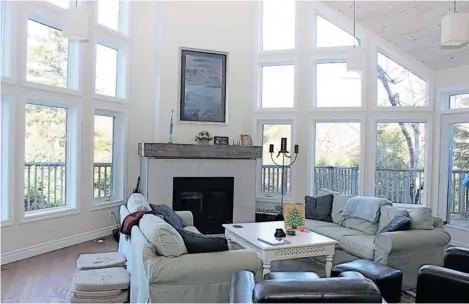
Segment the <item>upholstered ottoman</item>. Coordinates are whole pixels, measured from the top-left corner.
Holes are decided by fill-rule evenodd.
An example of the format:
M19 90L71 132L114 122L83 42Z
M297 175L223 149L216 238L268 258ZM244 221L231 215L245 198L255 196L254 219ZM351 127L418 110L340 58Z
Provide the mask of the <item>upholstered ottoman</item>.
M384 300L390 303L399 303L401 295L402 279L403 276L402 271L368 260L360 259L353 261L337 265L333 267L331 275L333 277L338 277L342 272L351 271L355 271L360 273L365 277L373 281L379 289Z
M104 253L86 254L81 254L77 260L77 270L86 270L106 268L119 267L125 267L126 257L122 254L118 252L108 252Z

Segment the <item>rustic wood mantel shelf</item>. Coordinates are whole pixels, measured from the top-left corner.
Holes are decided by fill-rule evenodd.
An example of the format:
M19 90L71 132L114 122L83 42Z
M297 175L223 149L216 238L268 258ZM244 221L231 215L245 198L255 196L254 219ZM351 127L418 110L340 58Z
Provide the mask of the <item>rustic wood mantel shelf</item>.
M140 157L164 159L256 159L262 157L262 146L245 146L223 145L204 145L182 144L156 143L138 143L138 153Z

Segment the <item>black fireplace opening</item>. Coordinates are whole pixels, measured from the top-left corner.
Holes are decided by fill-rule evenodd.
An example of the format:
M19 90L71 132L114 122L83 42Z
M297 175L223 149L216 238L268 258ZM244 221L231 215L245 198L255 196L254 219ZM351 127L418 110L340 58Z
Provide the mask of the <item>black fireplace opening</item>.
M178 211L191 211L194 219L194 225L202 234L217 234L224 233L224 229L221 224L228 224L233 222L233 207L234 181L234 177L174 177L173 182L173 210Z

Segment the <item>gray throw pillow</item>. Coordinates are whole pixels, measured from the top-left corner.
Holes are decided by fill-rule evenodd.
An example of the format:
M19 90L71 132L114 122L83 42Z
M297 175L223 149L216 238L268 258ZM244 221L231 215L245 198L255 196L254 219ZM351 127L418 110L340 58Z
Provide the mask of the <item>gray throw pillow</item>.
M332 222L331 214L332 210L333 194L327 194L327 195L315 197L305 196L305 218L308 219L324 221L328 222Z
M404 210L404 211L395 216L389 223L380 230L378 234L380 234L386 232L402 231L409 230L411 226L411 220L408 212Z
M183 221L181 217L180 217L168 206L164 204L150 204L150 206L155 215L162 217L162 218L174 228L183 228L186 226Z

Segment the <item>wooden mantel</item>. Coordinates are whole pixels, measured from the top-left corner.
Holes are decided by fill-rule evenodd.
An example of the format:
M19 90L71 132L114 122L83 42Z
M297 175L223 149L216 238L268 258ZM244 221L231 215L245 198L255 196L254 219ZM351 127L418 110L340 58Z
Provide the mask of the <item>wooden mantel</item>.
M205 145L183 144L155 143L138 143L138 153L140 157L164 159L256 159L262 157L262 146L246 146L224 145Z

